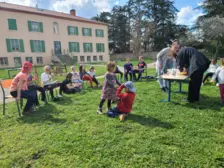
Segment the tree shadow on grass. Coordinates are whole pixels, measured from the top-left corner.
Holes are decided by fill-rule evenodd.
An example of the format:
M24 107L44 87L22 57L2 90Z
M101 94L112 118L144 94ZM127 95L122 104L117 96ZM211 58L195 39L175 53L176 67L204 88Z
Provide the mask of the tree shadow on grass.
M221 99L218 97L212 97L202 94L200 96L200 101L195 103L187 103L185 106L189 108L194 108L202 110L208 109L218 111L220 111L222 107L224 107L221 103Z
M158 120L158 119L148 116L143 116L135 114L133 114L131 113L128 117L127 119L138 123L145 126L154 127L159 127L169 129L175 128L174 127L172 124Z
M74 99L76 98L64 96L63 98L60 98L60 100L54 103L57 103L55 104L65 105L72 104L73 100ZM70 95L74 95L76 94L72 94Z
M60 111L59 110L55 108L56 107L50 104L48 104L43 107L39 109L30 116L23 116L20 118L16 120L19 122L31 124L36 123L42 123L49 122L61 124L65 123L66 121L65 119L55 118L53 114L58 114L62 112Z

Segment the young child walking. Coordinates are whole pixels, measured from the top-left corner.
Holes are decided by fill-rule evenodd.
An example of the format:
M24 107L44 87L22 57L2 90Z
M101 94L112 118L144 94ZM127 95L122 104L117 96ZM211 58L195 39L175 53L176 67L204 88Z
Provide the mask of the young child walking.
M127 115L131 112L134 100L136 95L136 91L132 82L130 81L127 82L119 87L117 90L116 95L120 100L116 107L113 109L108 111L108 116L111 117L115 117L119 116L120 120L120 121L124 121ZM122 91L125 87L125 93L122 93Z
M224 58L222 58L221 61L221 66L218 68L217 69L215 73L212 78L211 83L213 83L216 79L217 77L218 81L220 90L220 93L222 104L224 104Z
M107 106L109 111L110 108L111 110L111 101L116 101L119 99L116 96L116 91L117 85L121 85L122 84L118 81L114 72L116 67L116 63L114 62L109 62L107 65L107 73L106 73L103 85L102 92L101 100L97 111L98 114L103 114L102 108L105 101L108 100Z

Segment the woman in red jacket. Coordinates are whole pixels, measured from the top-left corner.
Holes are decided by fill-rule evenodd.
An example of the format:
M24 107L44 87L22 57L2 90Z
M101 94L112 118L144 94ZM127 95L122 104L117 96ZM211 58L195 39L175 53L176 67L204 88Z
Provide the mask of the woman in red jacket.
M136 91L132 82L130 81L129 81L119 87L117 90L116 95L120 100L117 105L118 106L113 109L108 111L108 116L111 117L115 117L119 116L120 120L120 121L124 121L126 116L131 112L134 100L136 95ZM125 87L125 93L122 93L122 91Z

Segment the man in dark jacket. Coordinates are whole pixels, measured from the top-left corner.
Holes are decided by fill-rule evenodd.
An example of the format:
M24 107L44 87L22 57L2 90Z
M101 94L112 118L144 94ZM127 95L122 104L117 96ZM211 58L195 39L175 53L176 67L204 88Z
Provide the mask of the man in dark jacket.
M177 61L179 65L179 68L181 72L185 69L188 70L188 75L190 78L188 92L188 101L192 103L196 101L199 101L200 95L200 89L202 82L204 72L207 70L211 62L210 61L208 58L194 48L192 47L184 47L178 52L177 57Z

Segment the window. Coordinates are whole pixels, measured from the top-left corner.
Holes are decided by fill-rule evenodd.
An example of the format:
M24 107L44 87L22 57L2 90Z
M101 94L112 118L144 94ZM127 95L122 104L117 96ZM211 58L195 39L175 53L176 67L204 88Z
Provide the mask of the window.
M97 62L97 56L93 56L93 61L96 62Z
M102 43L96 43L96 48L97 52L104 52L104 44Z
M92 43L83 43L84 52L93 52Z
M80 56L80 61L83 62L85 61L85 57L84 56Z
M24 44L22 39L6 39L6 43L8 52L24 52Z
M56 22L54 22L53 25L53 30L54 34L59 34L59 24Z
M91 56L87 56L87 62L91 62Z
M80 52L80 50L79 43L77 42L69 42L69 52Z
M45 42L40 40L30 40L31 50L33 52L45 52Z
M78 61L78 56L73 56L73 59L76 64Z
M34 32L43 32L43 23L41 22L28 21L28 25L29 31Z
M29 63L33 63L33 61L32 57L26 57L26 61L31 62Z
M96 37L104 37L104 31L99 29L96 29Z
M43 64L43 58L41 57L37 57L37 64Z
M17 30L17 26L16 19L8 19L8 26L9 30Z
M103 56L99 56L99 60L102 61L103 61Z
M90 28L82 28L83 37L84 36L92 36L92 29Z
M0 65L8 65L8 58L6 57L0 57Z
M68 35L78 35L78 27L68 26Z
M14 63L16 67L21 67L22 63L21 61L21 57L14 57Z

